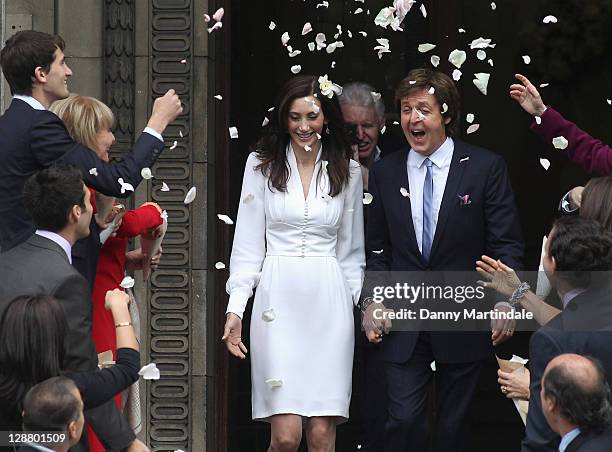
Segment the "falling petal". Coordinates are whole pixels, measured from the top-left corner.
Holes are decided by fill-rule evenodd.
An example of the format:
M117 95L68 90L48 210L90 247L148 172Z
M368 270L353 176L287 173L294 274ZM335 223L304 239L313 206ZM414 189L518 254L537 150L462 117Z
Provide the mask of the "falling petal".
M354 12L355 15L359 14L363 12L363 9L359 7L360 8L357 8Z
M168 148L171 150L175 149L177 147L178 143L178 142L176 139L174 142L173 140L173 144Z
M268 123L269 125L269 119L266 117L265 116L262 122L262 127L265 127Z
M312 31L312 26L310 22L306 22L303 27L302 31L302 35L305 35Z
M530 64L531 60L530 56L527 55L523 55L522 58L524 62L524 64Z
M416 80L409 80L409 84L411 85L416 84Z
M163 218L161 219L167 222L168 220L168 214L166 210L163 210L161 214L160 213L160 217Z
M552 142L553 146L557 149L563 150L567 148L568 144L568 140L564 137L563 136L559 136L554 138L553 138Z
M307 145L306 146L305 144L304 149L307 152L311 152L312 150L311 146Z
M329 6L329 2L324 0L323 2L316 5L317 10L319 7L323 7L328 8Z
M462 28L459 28L458 31L460 33L466 33L466 30Z
M474 85L480 90L482 94L486 95L487 93L488 84L490 76L490 74L488 73L478 73L474 74L475 78L473 81Z
M210 22L211 19L209 15L207 14L202 15L204 16L204 22L206 23Z
M135 279L130 276L125 276L122 280L119 286L125 289L126 289L134 287L135 283Z
M269 29L272 30L273 30L277 27L276 26L275 22L271 21L269 25Z
M182 59L180 62L180 63L185 64L187 63L187 60L186 59Z
M374 20L374 24L386 29L390 25L394 18L394 9L391 7L383 7L380 11Z
M555 16L551 15L547 15L543 20L544 25L545 24L552 23L557 23L558 21L558 20Z
M469 112L466 116L466 121L471 124L474 120L475 118L474 114L470 113Z
M436 369L436 362L435 360L430 363L430 367L435 373Z
M326 42L325 44L326 38L326 37L324 33L318 33L315 38L315 42L317 47L317 50L321 50L322 48L326 47Z
M179 130L179 135L182 139L183 138L183 134L182 130Z
M294 57L302 53L301 52L300 50L295 50L290 52L289 53L289 57Z
M208 33L211 33L216 30L222 28L222 22L217 22L212 26L214 27L208 28Z
M321 168L324 173L327 173L327 167L329 162L326 160L321 160Z
M535 122L539 125L541 124L542 120L540 116L535 116Z
M393 120L393 125L399 125L399 123L396 119L394 122Z
M344 47L344 45L342 41L337 41L327 45L326 52L329 54L333 53L336 49L337 48Z
M373 201L373 196L369 193L365 192L363 195L363 204L368 205Z
M216 21L218 22L222 20L224 13L224 8L220 8L213 14L212 18Z
M378 101L381 97L381 93L377 92L371 92L372 96L375 101Z
M480 49L477 52L477 58L482 61L486 59L486 52L484 50Z
M459 69L455 69L452 74L452 77L454 81L459 81L462 75L462 73Z
M119 182L121 188L120 189L122 194L126 192L127 191L134 191L134 188L130 183L124 182L123 178L119 178L118 180L118 184Z
M386 130L386 125L383 125L383 126L380 131L380 134L384 134Z
M282 387L283 382L279 379L269 379L265 380L265 383L269 385L271 389Z
M421 12L424 18L428 17L427 16L427 12L426 8L424 4L421 4L420 9Z
M219 219L225 223L225 224L230 225L234 224L233 220L228 216L224 214L217 214L218 219Z
M214 98L220 101L221 100L223 99L222 95L215 95Z
M416 114L417 112L417 117L419 121L423 121L427 118L426 117L420 110L415 108Z
M428 43L424 43L426 44L420 44L418 47L418 51L421 53L425 53L435 48L436 46L436 45Z
M435 89L434 87L430 87L428 91L429 94L432 95L435 93Z
M89 174L93 175L94 176L98 176L98 173L97 168L94 167L89 170Z
M309 42L308 44L308 48L311 52L315 50L316 46L314 42Z
M142 178L146 180L148 180L152 178L153 176L151 171L150 168L142 168L141 173Z
M160 372L155 363L151 363L142 367L138 373L140 375L146 380L159 380L160 378Z
M163 192L169 192L170 190L169 186L164 182L162 182L162 186L160 190Z
M271 107L266 111L270 112L274 111L275 107Z
M222 262L216 262L215 264L215 268L219 270L227 268L226 267L226 265Z
M491 2L491 8L492 10L496 10L497 6L496 6L495 2Z
M449 62L459 69L466 60L466 52L461 50L455 49L449 55L449 59L448 57Z
M372 253L377 254L382 254L384 250L382 249L378 250L372 250Z
M404 197L410 197L410 194L406 188L402 187L401 186L400 191L401 195Z
M236 139L239 137L238 128L234 126L230 126L228 130L229 130L230 138L232 139Z
M262 312L262 320L266 321L267 322L271 322L275 320L276 316L274 311L275 310L271 308Z
M493 40L480 37L471 42L470 44L470 48L473 49L482 49L495 46L491 44L491 41Z
M479 129L480 125L478 124L473 124L469 126L467 130L467 134L471 134L475 132Z
M549 160L544 158L540 158L540 163L542 167L546 170L548 170L550 166L550 162Z
M302 70L301 65L295 65L290 68L292 69L290 69L293 74L297 74Z
M367 32L363 31L359 31L359 35L360 33L363 37L367 37Z
M287 46L287 44L290 39L289 33L288 32L284 32L281 37L281 41L283 46Z
M445 114L448 110L448 105L445 103L443 103L442 108L442 114Z
M321 140L322 136L318 133L316 133L317 139L320 140Z
M187 193L184 200L184 204L190 204L196 197L196 187L194 186L195 187L191 187L189 191Z
M608 104L608 105L612 105L612 99L606 99L606 100Z
M440 62L440 57L437 55L432 55L430 59L431 65L437 68Z
M243 203L248 203L254 199L255 199L254 195L250 193L249 193L242 199Z
M495 66L494 65L494 63L492 59L488 59L488 62L491 67Z
M538 86L541 88L545 88L545 87L549 86L549 83L542 83Z

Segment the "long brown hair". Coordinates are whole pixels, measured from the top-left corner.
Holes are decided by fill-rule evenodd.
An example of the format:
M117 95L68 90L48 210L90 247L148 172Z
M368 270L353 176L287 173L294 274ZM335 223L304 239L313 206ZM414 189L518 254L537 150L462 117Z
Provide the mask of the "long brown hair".
M580 210L580 217L591 219L598 221L605 229L612 231L612 177L592 178L587 184L582 195L582 200Z
M270 122L265 126L261 137L253 148L261 162L256 169L261 171L268 179L268 186L282 192L286 192L289 175L289 169L286 153L286 148L290 140L288 129L288 120L289 110L294 100L303 97L314 96L320 101L322 112L327 122L328 134L326 130L322 134L322 150L321 159L328 161L327 171L330 183L330 196L334 196L340 193L349 180L349 160L352 154L346 134L342 117L335 94L331 99L323 95L320 90L317 78L313 76L298 76L288 80L280 91L274 112L270 118Z

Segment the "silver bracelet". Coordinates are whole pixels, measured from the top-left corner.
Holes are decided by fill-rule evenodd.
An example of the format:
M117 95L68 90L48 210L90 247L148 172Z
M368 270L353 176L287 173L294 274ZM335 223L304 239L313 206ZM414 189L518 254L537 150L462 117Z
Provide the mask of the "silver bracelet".
M514 292L513 292L508 301L510 305L514 307L516 305L517 305L530 289L530 285L526 282L522 282Z
M369 306L373 303L374 303L374 299L371 297L366 297L360 301L359 306L361 313L364 314Z

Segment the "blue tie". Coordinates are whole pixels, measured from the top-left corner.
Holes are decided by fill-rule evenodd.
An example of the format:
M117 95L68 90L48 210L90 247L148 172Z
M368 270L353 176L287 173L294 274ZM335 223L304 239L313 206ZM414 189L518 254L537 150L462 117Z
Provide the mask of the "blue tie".
M427 262L429 260L435 228L433 214L433 180L432 169L433 163L428 157L424 162L426 166L426 174L423 189L423 220L422 243L422 254Z

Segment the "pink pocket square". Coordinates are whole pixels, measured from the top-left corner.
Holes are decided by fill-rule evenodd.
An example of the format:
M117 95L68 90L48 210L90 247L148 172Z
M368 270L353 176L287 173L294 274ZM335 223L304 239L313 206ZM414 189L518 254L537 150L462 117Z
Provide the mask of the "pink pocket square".
M472 202L469 194L461 195L457 194L459 195L457 195L460 201L460 205L464 205L463 206L471 204L471 202Z

